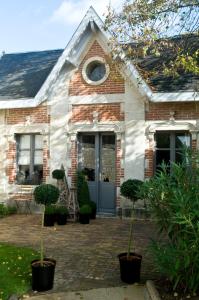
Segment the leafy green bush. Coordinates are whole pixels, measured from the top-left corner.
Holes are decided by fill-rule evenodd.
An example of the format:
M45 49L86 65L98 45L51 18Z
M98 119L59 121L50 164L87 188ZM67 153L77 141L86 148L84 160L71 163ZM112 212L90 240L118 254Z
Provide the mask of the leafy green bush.
M86 214L90 215L92 212L92 210L90 206L86 204L84 204L84 205L80 207L79 212L81 214Z
M0 204L0 217L3 216L4 216L16 213L17 211L16 207L12 206L7 206L4 204Z
M90 201L89 200L88 205L91 207L92 211L96 211L96 209L97 207L95 202L94 201Z
M186 152L186 159L180 164L171 164L171 176L168 172L168 166L162 164L162 170L153 178L152 178L141 187L140 196L149 200L150 208L158 227L160 235L160 240L153 242L151 249L155 259L157 266L162 274L166 276L173 284L173 289L177 288L181 290L194 292L199 289L199 201L199 171L198 164L199 154L194 154Z
M78 171L77 174L77 199L80 207L85 204L89 204L90 200L90 196L87 182L85 178L84 172L82 171Z
M47 205L46 207L45 205L45 209L44 213L48 215L52 215L55 214L56 210L55 206L51 205Z
M62 180L63 179L65 175L65 171L61 169L55 169L52 173L52 177L58 180Z
M68 216L69 212L66 206L56 206L56 213L59 214L67 214Z
M136 179L129 179L122 183L120 190L121 194L121 195L125 197L130 199L131 201L135 202L139 198L137 194L137 193L139 190L139 189L143 183L143 181Z
M59 197L59 189L51 184L42 184L38 186L37 186L34 191L34 198L36 202L37 203L41 204L48 205L56 203Z

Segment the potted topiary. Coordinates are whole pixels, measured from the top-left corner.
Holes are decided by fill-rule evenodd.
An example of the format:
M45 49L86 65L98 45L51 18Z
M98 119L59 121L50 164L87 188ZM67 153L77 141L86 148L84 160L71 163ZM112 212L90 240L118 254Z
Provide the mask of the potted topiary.
M54 203L58 200L59 194L59 189L50 184L43 184L41 185L36 187L34 191L34 197L36 202L43 205L42 216L41 234L40 249L40 258L31 262L32 274L32 289L35 291L45 291L49 290L53 288L54 277L54 273L56 264L56 260L49 258L44 258L44 244L43 239L44 217L44 213L47 208L50 204Z
M42 184L38 186L37 186L34 191L34 198L36 203L45 205L44 218L44 226L47 226L48 222L45 221L50 218L54 218L54 216L55 210L54 213L52 208L47 209L49 208L46 207L50 205L56 203L59 197L59 189L53 185L51 184Z
M128 180L124 182L121 186L121 195L129 199L133 202L133 207L132 211L130 228L128 245L127 252L121 253L118 256L120 264L120 272L121 280L126 283L132 283L139 282L140 280L141 265L142 257L141 255L134 252L131 252L131 248L133 233L134 208L135 203L138 199L137 192L138 194L139 189L143 183L142 181L135 179L128 179Z
M46 207L45 205L44 218L44 226L54 226L55 219L55 215L56 211L55 206L51 205L47 205Z
M65 225L67 222L67 218L69 213L67 207L65 206L56 206L56 220L58 225Z
M81 206L79 210L79 220L81 224L89 224L90 220L90 214L92 213L92 209L91 208L88 204L85 204Z
M53 178L59 180L63 180L65 175L65 171L62 169L55 169L54 171L53 169L52 176Z
M90 215L90 219L96 219L96 203L93 201L89 201L88 203L91 208L92 211Z
M77 171L77 200L78 202L80 207L85 204L89 204L90 200L90 196L89 191L88 184L86 180L85 175L83 171Z

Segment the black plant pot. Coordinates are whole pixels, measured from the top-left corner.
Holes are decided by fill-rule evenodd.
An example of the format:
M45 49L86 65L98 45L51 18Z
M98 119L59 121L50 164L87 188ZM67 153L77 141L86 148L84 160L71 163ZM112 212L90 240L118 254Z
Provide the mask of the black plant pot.
M90 215L88 214L79 214L79 222L82 224L89 224L90 222Z
M91 211L93 212L90 214L90 219L96 219L96 209L95 209Z
M122 281L129 284L135 283L140 281L140 277L141 267L142 256L136 253L132 253L131 251L129 259L127 259L127 253L122 253L118 255L119 260L120 264L120 276Z
M58 225L65 225L67 222L67 214L57 214L56 217L56 221Z
M44 226L54 226L55 217L54 214L44 214Z
M48 258L46 258L45 257L43 267L41 264L40 260L34 260L31 262L32 272L32 290L40 292L41 291L45 291L49 290L53 288L54 278L54 274L55 270L56 262L55 260Z

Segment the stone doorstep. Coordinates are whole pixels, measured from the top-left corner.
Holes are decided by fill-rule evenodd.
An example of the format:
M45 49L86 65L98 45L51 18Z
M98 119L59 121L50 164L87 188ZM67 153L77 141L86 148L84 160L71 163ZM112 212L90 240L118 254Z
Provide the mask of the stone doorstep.
M148 280L145 285L137 284L119 287L104 288L92 289L84 291L65 292L48 294L37 293L33 296L29 297L29 295L25 295L22 299L35 300L161 300L160 296L152 280Z

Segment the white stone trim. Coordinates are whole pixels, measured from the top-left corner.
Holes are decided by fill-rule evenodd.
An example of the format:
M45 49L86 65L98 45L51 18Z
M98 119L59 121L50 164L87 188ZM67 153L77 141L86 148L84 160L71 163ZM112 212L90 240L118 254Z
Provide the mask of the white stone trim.
M110 68L108 64L106 63L105 59L99 56L95 56L86 60L86 61L83 66L82 70L82 74L83 78L88 84L96 86L97 85L99 85L106 81L106 80L108 77L110 72ZM92 81L87 75L87 67L93 62L97 62L101 63L105 65L105 75L100 80L96 81Z
M162 122L158 122L148 123L148 125L146 128L146 136L150 139L155 132L158 131L188 131L193 132L197 131L196 122L197 121L166 121Z
M89 124L81 123L69 125L68 131L68 135L71 136L73 136L80 132L115 132L116 134L123 133L124 131L124 122L118 122L116 123L95 123Z

